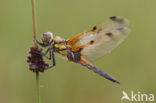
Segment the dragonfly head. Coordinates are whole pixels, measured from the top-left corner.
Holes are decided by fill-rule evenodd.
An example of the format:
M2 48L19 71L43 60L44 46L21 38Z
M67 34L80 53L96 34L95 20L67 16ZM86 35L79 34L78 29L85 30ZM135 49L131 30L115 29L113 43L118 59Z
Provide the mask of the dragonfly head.
M45 32L47 33L43 33L41 37L42 38L40 38L44 45L45 44L49 44L53 39L53 34L50 32Z

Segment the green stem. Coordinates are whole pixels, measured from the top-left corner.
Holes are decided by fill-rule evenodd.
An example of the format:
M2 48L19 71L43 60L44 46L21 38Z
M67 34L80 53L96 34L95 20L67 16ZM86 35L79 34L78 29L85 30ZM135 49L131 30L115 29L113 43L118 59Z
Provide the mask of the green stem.
M36 1L38 0L31 0L32 14L33 30L33 35L34 41L34 45L37 45L36 40L37 30L36 17ZM39 72L36 72L36 81L37 95L37 100L38 102L36 103L40 103L40 87L39 76Z
M39 72L36 72L36 82L37 94L37 100L38 102L36 103L40 103L40 87L39 76Z

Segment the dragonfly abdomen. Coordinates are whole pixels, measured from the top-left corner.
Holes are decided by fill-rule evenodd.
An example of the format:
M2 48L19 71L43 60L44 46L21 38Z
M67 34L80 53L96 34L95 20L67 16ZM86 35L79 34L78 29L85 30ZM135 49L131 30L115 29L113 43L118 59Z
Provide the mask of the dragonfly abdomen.
M84 66L93 71L96 73L97 73L107 79L113 82L115 82L119 84L121 83L115 79L111 76L105 72L101 70L90 64L86 61L83 59L81 59L81 61L79 63Z
M97 68L92 65L88 65L90 66L88 68L92 70L102 76L109 80L113 81L111 82L115 82L119 84L121 83L115 79L111 76L105 72Z

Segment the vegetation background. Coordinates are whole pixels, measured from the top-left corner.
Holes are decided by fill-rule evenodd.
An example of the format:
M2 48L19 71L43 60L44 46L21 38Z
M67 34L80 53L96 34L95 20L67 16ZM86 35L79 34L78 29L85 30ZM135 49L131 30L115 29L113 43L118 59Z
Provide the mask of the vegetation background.
M58 35L67 39L78 33L90 28L111 16L120 16L128 18L131 22L130 29L131 27L131 35L117 48L110 54L95 62L93 64L117 78L121 83L121 85L115 84L105 79L85 68L56 56L57 66L52 69L40 74L41 90L41 103L120 103L123 90L130 94L130 91L145 93L149 94L151 93L156 95L156 45L156 0L82 0L37 0L37 4L38 40L42 33L49 31L53 32L54 35ZM0 68L0 103L36 103L36 87L35 74L28 69L28 65L26 59L30 45L33 45L33 38L31 6L30 0L1 0L0 3ZM123 103L131 103L125 100Z

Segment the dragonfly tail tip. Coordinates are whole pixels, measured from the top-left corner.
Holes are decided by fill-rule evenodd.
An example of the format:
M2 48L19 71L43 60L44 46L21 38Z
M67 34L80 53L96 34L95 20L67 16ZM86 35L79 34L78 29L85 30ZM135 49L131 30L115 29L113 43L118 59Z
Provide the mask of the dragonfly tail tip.
M116 80L115 83L116 83L120 85L120 82Z

